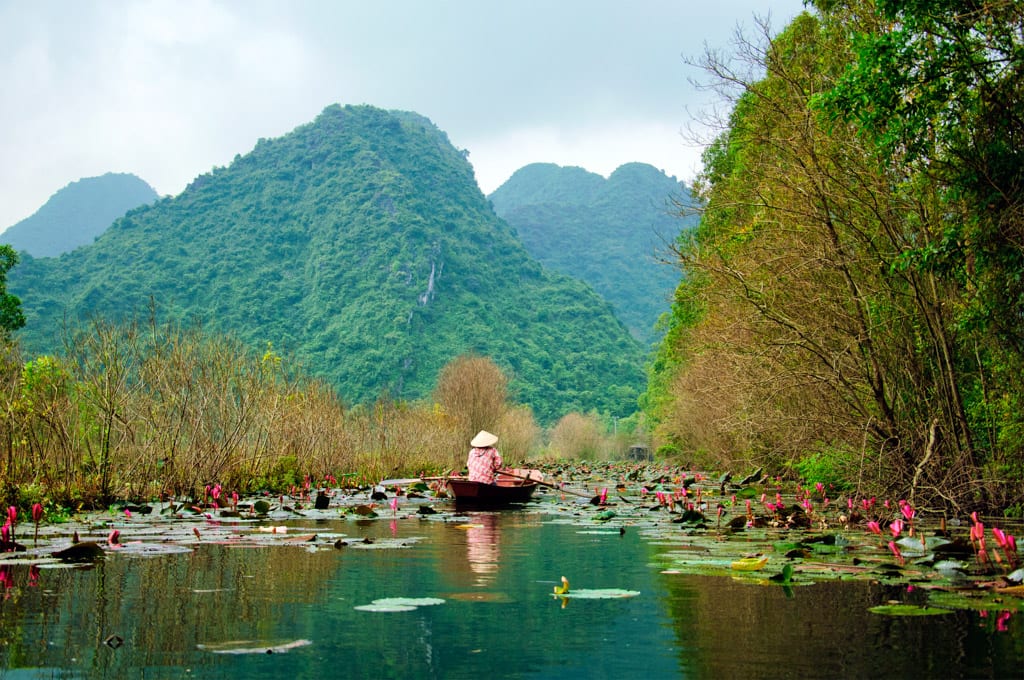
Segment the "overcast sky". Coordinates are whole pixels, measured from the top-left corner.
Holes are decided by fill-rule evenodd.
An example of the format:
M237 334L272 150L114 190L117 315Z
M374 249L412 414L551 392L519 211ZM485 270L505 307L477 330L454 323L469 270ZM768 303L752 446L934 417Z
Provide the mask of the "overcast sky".
M520 167L534 161L580 166L605 176L624 162L647 162L682 180L691 178L699 167L700 150L682 134L709 96L688 83L697 74L683 59L701 55L704 45L726 49L738 25L752 29L755 18L769 16L776 31L803 8L800 0L223 0L0 0L0 230L32 214L57 190L78 179L114 172L134 172L162 194L178 194L193 178L250 151L260 137L276 137L310 121L332 102L414 111L430 118L458 147L467 149L482 191L490 193Z

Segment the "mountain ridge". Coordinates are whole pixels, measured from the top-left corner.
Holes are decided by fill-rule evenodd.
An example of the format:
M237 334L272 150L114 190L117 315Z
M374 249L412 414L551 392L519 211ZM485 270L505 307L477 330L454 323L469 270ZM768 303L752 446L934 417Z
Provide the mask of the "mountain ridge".
M529 252L546 266L584 281L611 303L615 311L638 341L653 346L661 337L656 325L661 315L670 311L670 300L680 279L680 270L668 263L673 261L670 250L682 230L695 224L695 218L681 218L679 206L691 202L689 191L674 178L646 163L626 163L605 178L575 166L562 167L548 162L525 165L489 196L497 214L512 225Z
M441 367L458 354L473 353L491 356L512 375L512 388L544 421L573 410L629 415L643 386L642 351L604 301L582 283L546 269L526 252L510 225L498 218L477 186L468 160L431 121L417 114L332 104L314 120L281 137L259 140L251 152L196 178L180 195L129 211L92 244L57 258L29 258L11 273L10 289L22 298L29 324L20 334L27 347L52 352L60 320L65 310L122 318L143 314L153 299L162 318L201 322L213 331L234 333L253 345L272 343L336 386L344 400L361 404L384 394L401 399L427 396Z
M108 228L112 222L131 209L157 200L158 194L150 185L134 174L109 172L100 176L83 178L70 183L57 191L32 215L10 226L0 234L0 242L7 243L19 251L27 252L34 257L55 257L91 242Z

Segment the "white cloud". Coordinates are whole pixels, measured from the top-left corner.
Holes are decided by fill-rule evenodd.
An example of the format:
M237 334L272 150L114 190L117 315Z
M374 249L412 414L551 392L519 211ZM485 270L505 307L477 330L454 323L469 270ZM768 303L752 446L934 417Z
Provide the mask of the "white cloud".
M522 165L540 161L579 166L606 175L624 162L645 161L682 179L694 176L700 154L682 135L694 97L682 55L699 53L704 40L723 46L736 23L765 10L752 0L698 6L669 0L578 0L501 2L489 0L385 0L370 2L243 0L76 0L72 2L0 2L0 81L5 84L0 119L0 228L25 218L68 182L109 172L134 172L163 193L177 193L194 177L251 150L258 138L279 136L311 120L330 103L374 105L415 111L431 118L460 147L467 148L484 192L490 192ZM800 9L800 0L775 0L777 24Z

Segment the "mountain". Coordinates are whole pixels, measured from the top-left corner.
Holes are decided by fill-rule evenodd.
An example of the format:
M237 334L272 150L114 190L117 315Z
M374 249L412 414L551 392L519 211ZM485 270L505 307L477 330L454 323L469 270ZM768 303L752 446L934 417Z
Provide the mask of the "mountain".
M644 382L642 350L603 299L582 282L548 270L530 256L509 225L497 217L478 187L468 160L431 121L412 113L333 105L311 122L278 139L261 139L250 153L195 179L180 195L132 210L91 244L55 259L27 258L11 272L9 289L21 298L29 325L18 334L29 351L53 350L65 312L76 318L145 316L152 299L161 318L200 322L209 330L231 333L256 347L271 342L284 356L294 356L308 372L329 379L348 403L365 403L383 394L410 400L430 394L442 366L464 352L489 356L508 372L519 402L530 404L543 423L567 412L595 410L615 415L632 414Z
M0 242L9 244L17 250L27 252L35 257L55 257L91 242L117 219L133 208L154 202L158 197L156 191L147 183L133 174L119 173L108 173L98 177L85 178L71 183L58 191L33 215L7 228L0 236Z
M679 283L680 271L665 261L671 261L669 248L683 228L696 224L695 218L679 218L677 203L689 203L690 197L686 187L652 166L640 163L627 163L613 172L608 179L580 168L538 163L523 167L489 196L497 214L514 227L529 252L546 266L586 282L609 302L637 340L649 345L660 339L654 325L662 313L669 311L671 297Z

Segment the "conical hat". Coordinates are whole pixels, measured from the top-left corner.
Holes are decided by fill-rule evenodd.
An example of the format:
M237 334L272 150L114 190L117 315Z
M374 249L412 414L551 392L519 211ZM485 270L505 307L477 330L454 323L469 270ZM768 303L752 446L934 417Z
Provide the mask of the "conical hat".
M470 442L471 446L479 448L484 448L492 446L498 441L498 436L483 430L481 430Z

